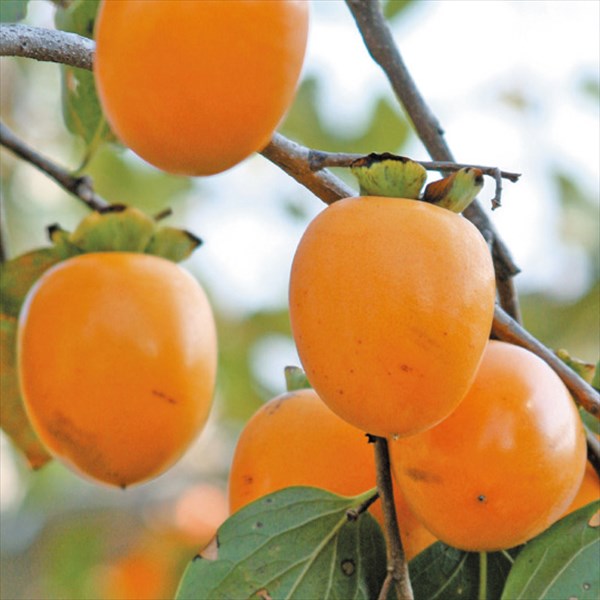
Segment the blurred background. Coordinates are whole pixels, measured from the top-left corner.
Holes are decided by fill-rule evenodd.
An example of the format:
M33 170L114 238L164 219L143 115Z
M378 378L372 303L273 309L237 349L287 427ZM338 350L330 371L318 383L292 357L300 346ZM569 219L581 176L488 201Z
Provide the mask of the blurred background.
M184 264L206 287L216 312L220 345L218 389L211 421L189 453L170 471L152 482L122 492L82 481L55 461L32 473L2 433L0 439L1 599L170 598L187 561L207 543L226 514L226 478L235 441L245 420L267 399L284 391L283 367L299 363L290 335L286 304L289 270L295 247L307 223L325 205L259 155L220 175L202 179L175 178L155 170L127 151L109 144L102 146L84 170L94 179L96 191L107 200L134 205L152 214L170 206L169 224L184 227L204 239L204 245ZM552 349L565 348L573 355L595 364L599 354L599 125L600 3L584 1L396 1L385 3L402 54L420 90L443 125L449 145L460 162L488 165L524 174L517 185L505 181L502 208L490 214L523 272L516 278L526 327ZM355 152L390 151L426 161L428 157L412 131L378 67L369 58L344 1L313 0L308 53L297 99L279 131L298 142L321 150ZM2 121L33 148L72 170L78 168L86 154L83 142L66 129L61 102L61 75L59 66L25 59L1 58L0 110ZM10 257L48 244L45 227L53 222L71 230L88 210L29 165L1 149L2 223ZM53 28L55 7L49 0L30 0L26 23ZM494 192L488 181L479 199L487 209Z

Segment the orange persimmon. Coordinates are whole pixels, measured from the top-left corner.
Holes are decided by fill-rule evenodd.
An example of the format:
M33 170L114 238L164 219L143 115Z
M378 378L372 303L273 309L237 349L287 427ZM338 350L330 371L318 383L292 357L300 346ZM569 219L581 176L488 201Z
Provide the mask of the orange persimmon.
M342 418L364 431L384 437L410 435L433 426L449 415L464 397L473 380L489 335L494 311L495 281L491 257L483 237L469 221L447 210L415 200L380 197L355 197L335 202L319 214L307 228L296 251L291 272L289 296L291 325L300 358L309 381L326 404Z
M514 547L535 537L559 519L574 498L583 478L586 462L586 439L580 417L569 392L553 370L541 359L527 350L504 342L490 341L471 389L455 411L440 424L420 434L390 442L390 454L394 477L412 511L437 538L451 546L470 551L492 551Z
M216 334L212 312L204 291L193 277L176 264L158 257L133 253L107 252L80 255L53 266L38 280L28 294L19 319L18 354L21 387L27 412L37 434L51 453L90 478L123 487L155 477L169 467L184 453L206 422L212 401L216 367Z
M308 33L308 2L304 0L243 0L233 1L211 0L121 0L101 2L95 31L96 43L94 70L100 103L110 126L121 141L149 163L168 172L186 175L208 175L224 171L266 146L293 99L303 62Z

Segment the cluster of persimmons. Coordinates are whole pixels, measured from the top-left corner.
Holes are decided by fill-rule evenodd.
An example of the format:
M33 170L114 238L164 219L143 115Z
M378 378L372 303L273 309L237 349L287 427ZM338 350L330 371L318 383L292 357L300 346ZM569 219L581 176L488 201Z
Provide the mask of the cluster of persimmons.
M395 486L395 502L403 541L409 559L437 539L467 551L508 549L535 537L579 503L597 496L598 477L588 468L585 497L576 500L586 469L586 440L580 416L565 386L545 362L525 349L489 339L496 300L494 269L488 246L476 228L459 214L414 199L362 196L337 201L323 210L309 225L300 242L292 265L289 296L290 323L300 359L312 388L293 391L268 401L246 424L236 448L228 485L231 512L270 492L292 485L318 486L342 495L355 496L375 487L375 465L368 435L387 438ZM72 257L47 270L30 291L20 316L18 345L21 388L32 425L51 453L92 479L123 487L158 476L179 458L206 423L212 401L217 363L217 336L211 308L202 287L180 267L164 259L140 253L102 251ZM210 175L230 168L266 145L292 100L303 63L308 27L307 2L150 2L125 0L101 3L96 29L95 75L100 101L109 124L123 144L160 169L186 175ZM369 509L381 521L379 502Z

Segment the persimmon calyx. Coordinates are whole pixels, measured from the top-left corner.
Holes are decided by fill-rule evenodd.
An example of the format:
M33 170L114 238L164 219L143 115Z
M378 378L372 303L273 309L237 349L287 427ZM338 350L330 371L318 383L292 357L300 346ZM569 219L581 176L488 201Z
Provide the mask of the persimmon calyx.
M350 167L351 171L358 181L361 195L374 196L399 197L411 199L418 199L427 177L427 172L424 167L409 158L386 153L380 154L372 153L353 161Z
M472 167L464 167L442 179L432 182L426 186L423 197L423 201L442 207L457 213L461 213L471 204L483 187L484 182L482 169Z

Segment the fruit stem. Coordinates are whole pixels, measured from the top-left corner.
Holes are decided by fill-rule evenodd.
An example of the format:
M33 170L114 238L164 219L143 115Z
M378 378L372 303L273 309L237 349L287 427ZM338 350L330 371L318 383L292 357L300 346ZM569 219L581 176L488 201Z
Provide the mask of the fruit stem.
M410 581L408 567L400 536L396 515L390 466L390 462L387 439L373 436L375 451L376 475L377 488L381 500L384 518L384 524L387 536L387 575L379 595L379 600L387 600L390 587L395 586L397 600L413 600L414 597Z
M478 600L486 600L487 594L487 571L488 569L487 552L484 551L479 553L480 565L479 583Z

